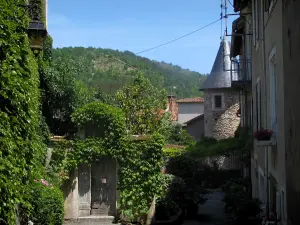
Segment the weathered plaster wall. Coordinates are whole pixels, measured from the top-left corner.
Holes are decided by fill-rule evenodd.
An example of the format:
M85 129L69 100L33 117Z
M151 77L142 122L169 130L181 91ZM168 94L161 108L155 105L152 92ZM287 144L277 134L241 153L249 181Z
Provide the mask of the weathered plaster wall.
M300 81L300 68L299 64L300 54L299 50L300 48L300 2L298 1L287 0L283 6L283 28L282 32L283 44L284 89L284 114L285 128L284 126L286 153L285 157L286 159L286 179L287 197L286 195L287 203L287 215L291 225L296 225L300 224L299 210L300 200L300 137L300 108L299 99L300 91L299 87Z
M188 103L184 102L186 103L178 103L178 121L179 123L183 123L188 121L198 116L204 112L204 107L203 103Z
M204 117L200 117L200 118L195 119L195 121L190 122L192 123L187 124L187 126L183 127L191 136L195 138L196 141L200 141L202 137L204 134Z
M211 89L204 91L204 99L205 97L204 106L204 132L206 137L213 137L217 139L223 139L228 138L233 136L236 130L240 123L240 118L235 115L239 107L239 94L231 89ZM219 94L219 93L223 95L224 103L224 107L221 109L213 109L212 102L213 94Z
M276 65L275 70L277 89L276 101L277 105L276 111L277 117L277 146L273 147L259 147L254 144L253 161L257 164L252 167L252 190L257 189L257 193L254 193L253 197L266 198L267 194L265 181L260 181L257 174L266 176L265 153L268 149L268 176L271 175L277 182L268 181L270 186L273 182L276 186L278 191L286 193L285 182L285 135L283 131L285 126L284 117L284 98L285 94L283 88L284 79L283 70L282 37L282 1L276 1L276 3L270 12L264 12L265 22L265 36L264 38L265 50L260 36L255 46L252 47L252 85L253 107L253 131L262 128L267 128L271 129L271 100L270 85L271 81L270 76L270 60L273 53L275 53L275 59ZM261 18L260 16L258 23L260 30L263 25ZM259 9L258 10L261 16L263 4L258 4ZM266 70L264 73L264 59L265 61ZM285 205L283 201L283 209Z
M76 168L70 175L70 179L64 183L63 187L62 188L64 195L64 200L65 198L64 205L64 218L67 219L73 219L78 218L78 204L79 206L78 197L78 171Z

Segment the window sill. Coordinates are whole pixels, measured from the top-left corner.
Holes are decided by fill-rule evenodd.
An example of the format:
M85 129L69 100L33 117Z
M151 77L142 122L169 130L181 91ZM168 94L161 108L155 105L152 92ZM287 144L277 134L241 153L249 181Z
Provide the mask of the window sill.
M277 145L277 141L276 139L273 139L264 141L254 140L256 146L259 147L275 146Z
M221 108L212 108L212 111L221 111L226 109L223 107Z

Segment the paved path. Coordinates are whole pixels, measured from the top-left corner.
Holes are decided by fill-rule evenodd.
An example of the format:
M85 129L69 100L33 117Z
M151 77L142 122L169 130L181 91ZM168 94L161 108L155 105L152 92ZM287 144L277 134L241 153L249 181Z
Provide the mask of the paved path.
M183 224L184 225L225 225L225 220L226 218L224 212L224 204L222 200L224 195L222 191L220 190L212 190L212 194L207 194L203 197L207 199L208 199L203 205L199 205L198 216L196 220L185 220Z

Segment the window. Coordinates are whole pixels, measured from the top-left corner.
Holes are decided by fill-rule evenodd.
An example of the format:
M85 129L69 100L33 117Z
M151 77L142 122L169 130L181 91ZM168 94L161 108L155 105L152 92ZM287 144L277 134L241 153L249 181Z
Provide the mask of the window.
M252 34L253 38L253 45L256 46L257 46L257 43L259 39L259 15L258 0L253 0L252 3L252 22L253 20L252 24L253 24L252 28L253 30L252 29L253 36Z
M221 108L222 106L222 96L218 95L216 95L214 96L215 104L215 108Z
M275 137L277 133L277 85L276 66L276 57L275 59L276 48L274 47L271 52L269 56L269 65L270 85L270 121L271 129L273 130L274 134Z
M223 108L223 95L221 94L214 94L212 100L212 108L216 109L220 109Z
M257 130L261 129L262 121L261 108L262 110L262 104L261 87L261 83L260 78L257 82L256 87L256 130Z

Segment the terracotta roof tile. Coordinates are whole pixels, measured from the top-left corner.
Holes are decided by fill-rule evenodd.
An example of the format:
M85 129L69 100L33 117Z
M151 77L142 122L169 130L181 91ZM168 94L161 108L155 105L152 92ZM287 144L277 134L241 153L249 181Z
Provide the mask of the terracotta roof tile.
M188 98L177 100L177 103L202 103L204 102L204 98L200 97L197 97L193 98Z

